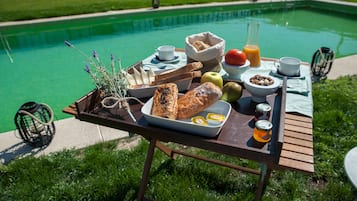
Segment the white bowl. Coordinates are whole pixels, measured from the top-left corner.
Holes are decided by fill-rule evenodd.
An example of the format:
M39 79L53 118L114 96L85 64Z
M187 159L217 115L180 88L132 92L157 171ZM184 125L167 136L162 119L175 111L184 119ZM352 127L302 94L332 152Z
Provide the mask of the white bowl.
M249 91L252 96L252 100L255 102L259 103L267 101L266 100L266 96L267 96L276 92L279 87L281 83L282 82L278 79L274 77L267 75L262 75L265 77L270 77L274 82L272 85L266 86L254 84L250 82L250 78L254 77L256 75L251 75L247 76L244 76L244 87Z
M227 64L223 58L222 65L224 70L229 74L229 78L234 79L241 81L242 80L241 77L242 73L243 73L247 70L248 70L250 65L250 61L248 60L246 60L245 64L240 66L232 65Z

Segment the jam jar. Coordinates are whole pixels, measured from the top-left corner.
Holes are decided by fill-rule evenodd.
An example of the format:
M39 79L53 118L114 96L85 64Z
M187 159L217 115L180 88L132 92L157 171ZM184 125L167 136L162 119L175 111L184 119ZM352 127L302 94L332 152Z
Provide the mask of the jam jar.
M271 106L269 104L265 103L261 103L256 105L255 113L254 117L255 121L262 120L269 120L271 112Z
M268 142L271 140L272 132L272 128L273 126L271 122L267 120L259 120L255 123L254 134L253 132L253 137L256 141L261 142L263 143Z

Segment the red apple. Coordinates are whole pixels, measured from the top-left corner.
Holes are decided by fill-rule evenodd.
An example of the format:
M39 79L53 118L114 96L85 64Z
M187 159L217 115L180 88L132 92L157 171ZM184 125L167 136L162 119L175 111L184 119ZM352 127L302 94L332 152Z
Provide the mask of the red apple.
M243 51L236 49L230 49L225 55L225 62L230 65L240 66L245 64L247 58L245 53Z

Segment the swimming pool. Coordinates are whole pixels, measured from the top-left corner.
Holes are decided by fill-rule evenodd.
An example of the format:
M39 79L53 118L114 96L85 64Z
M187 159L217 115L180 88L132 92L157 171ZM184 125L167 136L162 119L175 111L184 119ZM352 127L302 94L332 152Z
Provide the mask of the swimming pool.
M66 21L25 25L10 27L0 27L1 41L0 65L1 69L0 80L0 117L0 132L11 130L15 128L13 118L19 106L25 102L32 100L49 104L54 109L56 119L70 117L60 112L63 108L93 88L90 80L84 70L85 59L63 44L63 40L69 40L79 48L90 55L93 50L97 51L103 61L109 63L111 54L121 58L123 66L128 66L152 54L155 48L163 44L172 44L178 47L184 47L184 40L187 35L207 31L211 31L226 40L226 50L232 48L242 48L245 42L247 21L252 20L260 21L260 40L261 54L266 57L294 56L309 62L314 52L321 46L327 46L333 49L338 57L357 54L357 23L355 15L335 12L325 9L330 7L323 6L325 10L316 9L298 2L250 4L241 4L233 6L220 6L148 12Z

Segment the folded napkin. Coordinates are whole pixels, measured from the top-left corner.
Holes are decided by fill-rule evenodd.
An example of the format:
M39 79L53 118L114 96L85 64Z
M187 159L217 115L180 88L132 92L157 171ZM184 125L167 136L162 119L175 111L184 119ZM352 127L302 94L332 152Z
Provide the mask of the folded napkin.
M309 90L310 92L308 85L306 77L304 74L304 72L301 72L299 76L293 77L287 77L287 92L290 93L295 93L300 94L306 96L308 96ZM283 79L284 77L285 76L280 74L275 70L277 69L272 69L269 74L280 79Z
M286 96L286 112L295 112L311 117L313 117L313 102L311 93L310 91L308 96L303 96L299 94L291 93L287 93Z
M287 92L290 93L295 93L300 94L306 96L308 96L309 90L307 80L303 79L288 79L287 82Z
M301 76L304 76L305 79L289 79L287 83L287 87L286 108L286 112L295 112L311 117L313 117L313 102L312 93L311 88L312 90L312 85L310 73L310 67L307 65L302 65L300 69Z

